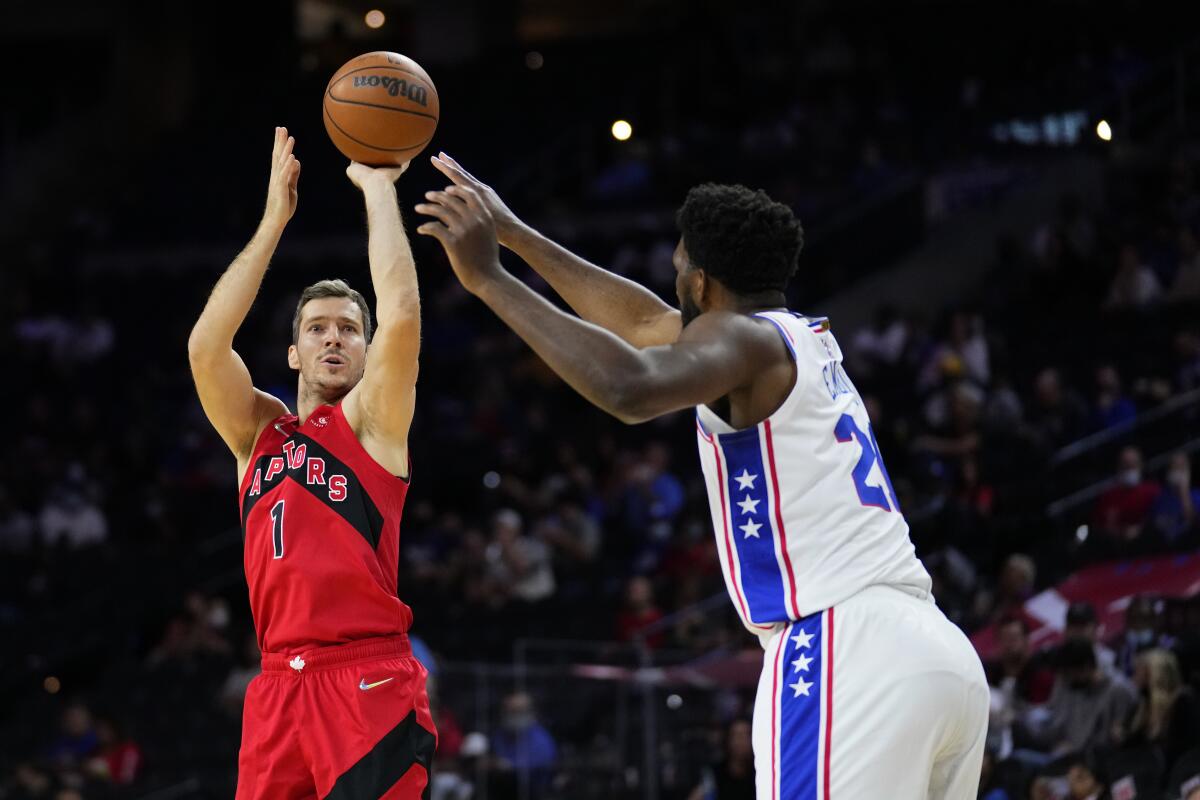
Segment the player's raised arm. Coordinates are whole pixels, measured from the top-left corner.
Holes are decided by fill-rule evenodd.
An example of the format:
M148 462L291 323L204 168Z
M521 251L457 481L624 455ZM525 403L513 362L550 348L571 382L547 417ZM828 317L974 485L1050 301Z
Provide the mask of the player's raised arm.
M418 233L432 236L441 242L460 281L466 289L480 298L573 388L598 407L628 423L638 423L679 409L712 402L751 382L756 375L780 358L780 337L744 315L724 311L705 314L686 327L676 343L639 349L599 326L564 313L503 269L499 263L497 240L491 214L472 187L457 187L458 191L442 194L440 201L417 205L416 210L435 219L418 227Z
M233 348L234 337L249 311L285 227L295 211L298 198L297 190L300 164L293 153L294 141L285 128L276 128L266 208L256 234L219 279L189 337L188 350L192 374L205 413L222 438L239 460L239 471L250 454L257 434L270 420L287 412L286 406L274 397L253 387L250 375L243 361Z
M593 264L547 238L519 219L503 202L494 190L474 177L446 154L432 158L433 165L458 186L471 188L491 214L496 224L499 243L520 256L582 317L614 333L637 348L672 343L678 339L682 328L680 313L643 286ZM436 203L444 194L440 192L429 192L426 197Z
M348 178L363 191L368 218L370 271L377 300L377 329L368 350L364 377L342 403L346 418L372 457L395 474L407 477L407 439L414 412L421 330L419 293L414 259L400 214L394 183L407 167L373 168L353 162L347 170Z

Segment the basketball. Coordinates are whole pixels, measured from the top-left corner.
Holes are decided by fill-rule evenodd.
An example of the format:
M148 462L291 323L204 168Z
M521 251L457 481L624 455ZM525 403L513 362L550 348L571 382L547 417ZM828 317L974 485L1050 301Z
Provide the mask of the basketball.
M376 51L357 56L341 67L330 80L323 98L323 119L330 138L339 151L353 161L373 166L396 166L411 160L427 146L438 124L440 106L436 89L426 71L410 58L394 52Z

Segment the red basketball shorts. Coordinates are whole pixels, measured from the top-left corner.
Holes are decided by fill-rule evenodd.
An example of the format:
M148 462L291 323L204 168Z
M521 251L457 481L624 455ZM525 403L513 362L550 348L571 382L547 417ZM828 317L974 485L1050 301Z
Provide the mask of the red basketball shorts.
M426 670L412 655L406 636L370 639L298 653L262 655L263 672L250 683L245 701L236 800L291 800L303 798L415 800L428 797L429 774L437 740L425 688Z

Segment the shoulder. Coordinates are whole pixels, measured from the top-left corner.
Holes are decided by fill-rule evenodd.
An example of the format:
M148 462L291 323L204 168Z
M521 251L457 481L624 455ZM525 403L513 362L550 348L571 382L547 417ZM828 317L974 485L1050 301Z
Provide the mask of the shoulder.
M741 350L772 355L786 352L776 323L769 319L748 314L726 311L709 311L697 317L685 326L679 338L680 343L720 342L735 346Z

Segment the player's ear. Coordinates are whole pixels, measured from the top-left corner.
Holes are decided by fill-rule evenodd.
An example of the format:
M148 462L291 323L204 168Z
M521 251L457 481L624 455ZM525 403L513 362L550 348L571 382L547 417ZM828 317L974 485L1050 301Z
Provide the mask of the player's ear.
M291 369L299 371L300 367L300 363L296 345L289 345L288 354L288 364Z
M711 284L707 279L707 275L703 269L693 268L694 278L694 296L701 307L707 307L710 299L708 294Z

